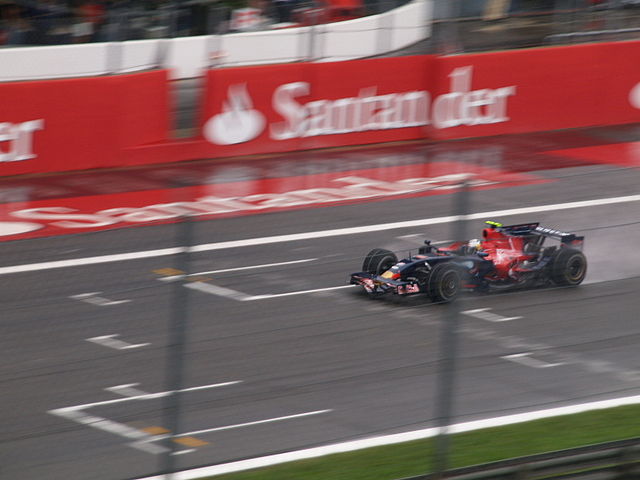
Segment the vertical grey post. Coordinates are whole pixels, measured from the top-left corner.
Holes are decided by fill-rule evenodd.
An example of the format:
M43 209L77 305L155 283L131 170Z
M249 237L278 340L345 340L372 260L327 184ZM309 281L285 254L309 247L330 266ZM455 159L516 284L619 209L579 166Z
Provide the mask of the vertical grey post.
M169 430L165 445L166 451L162 458L161 472L166 475L167 480L171 479L175 470L175 455L177 444L173 441L180 432L181 428L181 393L185 367L184 358L187 336L188 312L188 289L184 287L190 267L190 247L192 243L192 220L187 216L182 216L176 226L176 236L177 246L181 251L175 255L174 267L178 270L184 272L180 278L173 282L173 294L169 324L165 374L166 390L169 394L163 400L163 426Z
M110 24L107 26L108 30L108 46L106 56L106 74L117 74L122 70L123 50L123 41L126 40L126 33L123 27L127 24L128 18L128 11L119 11L109 18Z
M456 300L446 305L446 310L441 327L441 339L439 345L440 352L439 357L438 382L436 404L436 425L439 431L435 439L435 451L433 461L433 469L436 478L443 478L443 474L448 468L449 446L449 428L453 414L454 390L456 375L458 332L458 327L460 319L460 308ZM467 239L466 217L468 213L470 192L466 180L460 187L455 197L455 209L454 214L458 217L453 226L453 237L454 241Z
M463 50L460 40L458 31L461 12L461 4L460 0L440 0L434 4L434 18L440 18L437 27L432 29L432 32L435 53L443 55L447 55L459 53Z

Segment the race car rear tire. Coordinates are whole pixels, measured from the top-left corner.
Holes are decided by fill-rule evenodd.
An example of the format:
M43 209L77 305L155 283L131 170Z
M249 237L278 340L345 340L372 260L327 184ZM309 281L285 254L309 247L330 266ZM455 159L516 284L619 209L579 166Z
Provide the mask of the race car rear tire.
M461 279L460 270L448 263L440 263L434 267L429 278L427 288L428 294L433 302L444 303L448 303L455 299L461 290Z
M551 267L551 279L556 285L565 286L575 286L581 284L585 277L587 270L587 261L585 256L581 251L570 248L561 248L554 257Z
M385 249L375 248L367 254L363 263L362 270L371 274L380 275L396 264L398 260L396 255L390 251Z

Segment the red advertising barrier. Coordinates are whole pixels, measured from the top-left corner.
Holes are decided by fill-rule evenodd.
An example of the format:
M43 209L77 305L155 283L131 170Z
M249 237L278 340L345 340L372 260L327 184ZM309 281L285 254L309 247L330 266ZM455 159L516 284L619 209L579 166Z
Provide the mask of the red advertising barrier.
M209 145L210 155L226 156L361 144L421 138L428 122L429 86L432 56L402 57L332 63L309 63L213 70L208 73L206 94L201 119L202 140Z
M387 58L328 63L308 63L217 69L207 72L197 138L169 142L168 79L165 71L97 78L0 84L0 176L172 162L197 159L280 152L419 139L451 139L640 122L640 61L640 41L509 51L444 57L424 56Z
M630 60L640 57L640 42L618 42L456 56L438 58L436 66L429 138L447 139L539 131L636 122L640 121L640 62Z
M0 85L0 176L20 174L80 170L127 165L127 159L121 156L125 148L147 143L167 141L169 129L168 84L166 71L155 71L135 74L90 78L8 83Z
M640 42L620 42L443 57L405 57L332 63L269 66L210 71L207 80L207 93L202 110L201 129L202 141L210 146L203 151L210 156L230 156L423 138L450 139L636 122L640 120L640 63L628 60L640 57Z

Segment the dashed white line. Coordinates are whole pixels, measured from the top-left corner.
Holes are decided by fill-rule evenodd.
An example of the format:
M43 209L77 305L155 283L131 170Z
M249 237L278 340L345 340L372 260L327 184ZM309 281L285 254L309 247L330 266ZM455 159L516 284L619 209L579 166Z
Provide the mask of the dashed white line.
M125 253L90 257L1 267L0 275L97 264L153 258L172 255L188 250L192 252L200 252L287 242L359 234L397 229L420 227L428 225L444 224L459 220L458 215L415 220L309 232L246 239L197 245L189 248L179 247ZM630 195L632 196L613 197L582 201L543 205L511 209L482 212L466 215L465 218L471 220L492 217L501 217L551 211L635 202L640 201L640 195Z
M134 441L129 443L131 447L153 454L158 454L168 451L166 448L153 443L163 438L161 436L153 435L133 427L97 416L88 414L85 410L93 407L109 405L135 400L148 400L163 397L174 392L167 392L149 393L138 391L140 394L117 399L72 406L49 410L47 413L63 418L100 430L121 436ZM194 391L232 385L242 381L227 382L181 389L180 392ZM128 384L108 388L107 390L118 392L120 390L128 393L132 393L130 388L139 384ZM184 449L181 453L189 453Z
M262 300L281 297L314 293L344 289L354 288L354 285L345 285L341 286L329 287L322 288L299 291L288 292L277 294L267 294L253 296L245 300L249 301Z
M346 285L306 290L289 292L274 294L251 295L235 290L205 282L194 282L183 285L188 288L210 294L224 297L239 301L256 301L282 297L300 295L351 288L355 287L352 285Z
M270 423L292 419L306 417L331 412L331 409L324 409L326 410L321 410L302 413L272 418L249 422L238 424L194 431L175 435L178 437L200 435L213 432L247 427L257 425Z
M186 283L184 287L199 291L210 294L224 297L233 299L239 301L246 301L252 298L250 295L234 290L227 288L218 286L210 283L200 282Z
M139 383L134 383L132 384L127 384L121 385L105 388L105 390L122 395L128 397L140 396L145 395L149 395L148 393L133 387L139 386Z
M525 352L523 353L513 354L499 357L507 360L512 361L529 367L536 368L549 368L564 365L564 362L553 363L549 363L529 356L533 354L530 352Z
M128 299L113 301L98 295L103 292L89 292L70 296L69 298L81 301L95 305L100 306L109 306L123 304L132 301Z
M303 259L284 262L238 267L237 267L192 273L187 275L172 275L159 278L160 281L169 282L188 277L193 277L198 276L232 272L238 271L258 269L289 265L310 262L318 260L318 258L310 258L308 259Z
M521 319L521 316L505 317L489 312L490 308L481 308L477 309L469 310L461 312L462 314L487 321L492 322L503 322Z
M86 341L92 342L103 346L119 350L123 350L132 349L138 348L150 345L150 343L131 344L115 338L120 334L113 334L111 335L107 335L94 337L86 339Z

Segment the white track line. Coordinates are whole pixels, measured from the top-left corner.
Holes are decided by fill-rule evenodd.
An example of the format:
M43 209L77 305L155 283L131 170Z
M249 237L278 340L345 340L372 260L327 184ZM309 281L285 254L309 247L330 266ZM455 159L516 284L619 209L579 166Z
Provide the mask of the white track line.
M359 234L396 229L421 227L423 226L449 223L458 220L458 215L414 220L329 230L263 237L197 245L189 248L190 252L200 252L279 243L322 238ZM152 258L174 255L185 251L185 247L177 247L154 250L142 251L64 260L0 267L0 275L53 269ZM527 214L549 211L563 210L635 202L640 201L640 194L630 196L614 197L583 201L525 207L513 209L489 211L470 214L463 217L469 220Z
M194 282L183 285L184 287L199 291L210 294L224 297L239 301L245 301L252 300L251 296L242 292L204 282Z
M114 338L120 335L118 334L110 334L112 335L107 335L89 338L84 340L91 342L107 347L119 350L123 350L132 349L138 348L150 345L150 343L131 344L127 342Z
M503 322L522 319L522 316L505 317L489 312L490 308L481 308L479 309L469 310L461 312L462 314L476 318L491 322Z
M257 425L298 418L310 416L331 412L330 408L325 410L313 411L272 418L244 423L206 429L189 432L176 435L176 437L191 436L200 435L213 432L234 429Z
M275 294L265 294L253 296L242 292L213 284L205 282L195 282L185 284L184 287L210 294L224 297L239 301L251 301L264 300L282 297L299 295L350 288L354 288L354 285L347 285L321 288L299 291L288 292ZM164 280L162 278L158 280Z
M341 289L354 288L354 285L345 285L341 286L329 287L307 290L301 291L296 291L277 294L267 294L253 296L245 300L249 301L262 300L289 296L306 294L313 293L336 290Z
M195 276L213 274L246 270L251 270L255 269L266 268L296 264L310 262L318 260L318 258L308 258L310 259L305 259L283 262L267 264L263 264L250 266L238 267L216 270L200 272L189 274L189 276Z
M555 363L551 363L547 362L534 358L530 357L531 352L525 352L523 353L513 354L500 357L500 358L524 365L533 368L548 368L565 365L565 364L561 362Z
M175 480L192 480L201 478L274 465L288 462L374 447L434 437L441 432L436 427L397 434L376 437L290 452L206 467L197 468L176 473L171 477ZM508 425L535 420L600 409L640 403L640 395L634 396L537 411L469 422L453 425L449 429L449 433L459 433L493 427ZM136 480L165 480L164 475L139 478Z

